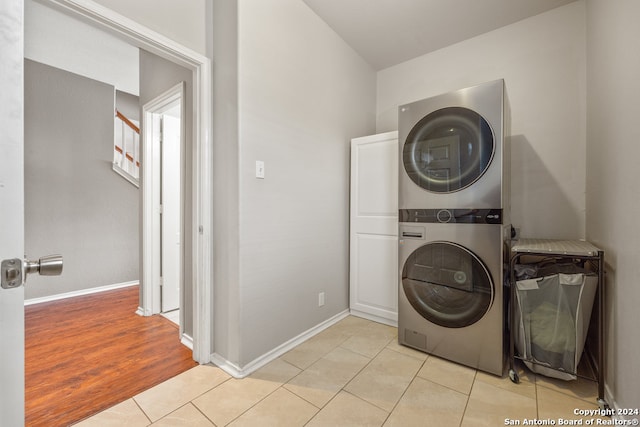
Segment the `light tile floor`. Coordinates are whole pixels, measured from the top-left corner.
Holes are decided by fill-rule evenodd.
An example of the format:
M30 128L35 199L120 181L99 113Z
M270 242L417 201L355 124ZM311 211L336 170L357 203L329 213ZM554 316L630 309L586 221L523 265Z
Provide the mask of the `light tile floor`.
M209 365L198 366L76 425L79 426L279 426L499 426L508 425L508 421L575 419L574 409L597 409L597 383L582 379L567 382L536 375L524 369L520 370L521 384L513 384L508 377L500 378L398 345L396 328L349 316L242 380L234 379L217 367Z

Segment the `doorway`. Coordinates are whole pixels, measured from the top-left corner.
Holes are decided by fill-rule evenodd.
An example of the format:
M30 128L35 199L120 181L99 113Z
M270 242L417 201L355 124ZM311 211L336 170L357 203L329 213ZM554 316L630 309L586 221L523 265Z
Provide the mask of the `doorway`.
M143 178L143 240L143 277L152 279L143 281L143 300L151 302L151 314L161 313L179 325L181 337L184 331L184 322L180 321L180 316L184 314L182 285L184 280L183 268L184 262L183 236L184 222L183 195L184 181L183 176L184 166L184 93L185 83L181 82L147 103L142 107L143 121L143 155L144 159Z
M211 105L212 101L211 78L211 64L209 59L141 25L97 4L80 4L74 0L52 0L52 5L75 19L89 23L96 28L111 34L135 47L151 53L189 71L193 77L193 86L189 93L193 95L188 105L192 112L188 125L191 135L191 154L184 158L185 170L190 171L189 178L191 182L189 193L183 196L189 210L188 225L184 227L183 240L189 245L190 258L184 260L182 271L186 272L188 267L190 291L188 299L192 307L189 314L189 321L193 324L191 334L194 360L200 363L207 363L211 360L213 336L212 331L212 295L213 289L211 265L212 253L212 176Z
M194 182L190 195L193 223L186 231L192 238L193 258L188 262L193 275L194 305L193 358L200 363L207 363L211 360L213 336L212 325L213 314L212 309L213 283L211 266L212 252L212 170L211 109L212 105L211 64L209 59L180 44L94 2L81 2L74 0L49 0L51 4L64 10L70 15L103 29L138 47L159 55L187 69L192 73L194 82L192 103L194 118L190 126L193 130L193 154L187 163ZM2 258L22 257L24 253L24 222L23 217L24 184L23 143L24 121L21 112L24 98L22 91L24 52L23 2L11 1L0 5L0 19L11 36L0 42L8 67L2 67L1 74L9 84L3 96L1 120L6 138L2 144L2 185L2 206L18 208L3 210L4 217ZM5 422L21 425L24 419L24 378L22 374L24 366L24 289L21 285L13 291L4 290L0 295L3 322L0 336L4 344L0 373L4 384L0 407Z

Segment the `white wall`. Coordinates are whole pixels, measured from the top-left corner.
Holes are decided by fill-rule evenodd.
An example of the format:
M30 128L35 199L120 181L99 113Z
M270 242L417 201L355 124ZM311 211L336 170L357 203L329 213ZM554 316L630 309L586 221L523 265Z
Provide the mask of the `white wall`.
M239 121L240 237L240 365L244 365L279 345L348 308L349 143L351 138L372 133L375 128L375 72L300 0L239 0L238 5ZM265 179L255 179L255 160L265 161ZM318 307L318 292L326 292L326 306Z
M25 58L109 84L120 90L138 96L138 77L139 71L138 48L131 45L105 32L33 0L25 0Z
M637 356L640 352L640 343L636 314L640 293L638 282L640 275L640 235L637 220L640 216L640 192L637 182L638 160L640 156L640 128L638 124L640 109L640 58L638 47L640 32L637 19L640 14L640 2L633 0L600 1L587 0L587 45L588 119L587 136L587 238L604 249L607 268L606 288L607 292L607 346L606 375L608 391L612 394L620 408L637 408L640 401L640 373Z
M378 73L377 94L377 132L397 130L397 109L399 105L503 77L511 105L512 129L512 189L511 208L513 224L521 229L523 236L545 238L583 238L585 226L585 118L586 114L585 63L585 1L578 1L570 4L383 70Z
M163 35L201 54L205 54L206 48L206 25L205 0L134 0L94 0L98 3Z

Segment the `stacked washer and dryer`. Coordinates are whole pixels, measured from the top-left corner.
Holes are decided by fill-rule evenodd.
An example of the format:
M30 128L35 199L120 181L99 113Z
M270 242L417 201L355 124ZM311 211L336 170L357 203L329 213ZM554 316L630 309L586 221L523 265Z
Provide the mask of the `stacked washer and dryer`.
M509 110L503 79L404 105L399 107L400 174L399 179L399 264L398 339L401 344L462 364L497 375L503 374L505 356L504 309L504 261L508 256L511 231L509 208L509 152L505 142L509 129Z

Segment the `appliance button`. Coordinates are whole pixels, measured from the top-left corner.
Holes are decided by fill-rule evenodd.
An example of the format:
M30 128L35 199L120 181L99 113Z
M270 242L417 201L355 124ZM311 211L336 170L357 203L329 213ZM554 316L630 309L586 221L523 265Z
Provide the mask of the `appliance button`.
M450 222L453 216L451 212L451 211L444 209L439 211L438 210L437 217L438 221L442 223L446 223Z

